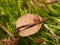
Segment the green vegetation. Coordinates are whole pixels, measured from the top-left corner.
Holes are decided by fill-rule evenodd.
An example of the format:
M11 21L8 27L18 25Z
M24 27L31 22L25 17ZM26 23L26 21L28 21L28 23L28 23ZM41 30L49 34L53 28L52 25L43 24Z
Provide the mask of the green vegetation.
M42 6L39 5L38 3L36 3L37 6L34 7L29 0L0 0L0 21L3 25L6 26L7 29L12 33L14 34L15 24L16 21L19 17L22 16L23 14L26 14L26 13L37 14L43 18L45 18L48 17L49 19L43 23L46 23L56 35L60 37L60 2L54 3L51 6L46 5L44 2L45 6L46 6L46 8L42 8ZM47 31L47 29L43 25L39 32L36 33L36 34L28 37L20 37L21 39L19 43L20 43L20 45L58 45L57 42L53 38L50 32ZM0 40L1 40L6 37L7 39L10 40L10 36L5 31L3 31L3 29L0 27ZM46 44L42 44L42 43L40 43L36 40L40 37L45 41ZM0 43L0 45L5 45L3 43ZM58 41L58 43L60 43L60 41ZM46 10L46 9L48 9ZM48 11L47 10L48 10ZM58 39L59 40L59 39Z

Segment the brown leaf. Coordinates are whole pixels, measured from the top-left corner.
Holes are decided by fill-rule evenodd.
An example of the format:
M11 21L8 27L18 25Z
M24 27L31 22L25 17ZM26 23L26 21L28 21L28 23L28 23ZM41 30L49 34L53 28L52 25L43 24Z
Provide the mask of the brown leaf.
M44 41L42 38L38 38L38 42L41 43L45 42Z
M32 35L38 32L42 25L42 23L41 24L37 24L38 25L30 26L31 25L35 23L39 23L37 21L41 21L42 20L42 17L38 16L37 14L26 14L20 17L20 18L18 18L18 20L16 21L16 28L21 27L21 26L28 25L28 26L26 26L19 29L19 33L18 32L19 36L25 37L26 36ZM37 19L37 20L34 20L34 19ZM29 25L30 27L28 27ZM27 29L26 27L28 27ZM33 20L34 20L34 21Z

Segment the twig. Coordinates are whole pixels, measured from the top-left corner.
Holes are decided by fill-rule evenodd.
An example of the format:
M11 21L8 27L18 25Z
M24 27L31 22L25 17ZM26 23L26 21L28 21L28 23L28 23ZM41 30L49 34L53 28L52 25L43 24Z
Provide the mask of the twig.
M47 3L47 5L55 3L60 2L60 0L57 0Z
M44 21L48 19L49 18L46 18L41 21L38 21L38 23L35 23L24 25L15 29L15 33L18 33L19 31L20 28L20 32L22 30L24 30L31 27L35 26L35 25L43 23ZM22 28L24 29L21 29Z
M10 32L9 31L6 27L1 24L3 23L0 23L0 27L12 38L14 38L14 35Z
M4 42L5 45L17 45L19 40L19 39L15 37L12 33L10 33L8 29L0 23L0 28L1 26L3 30L12 38L12 42L8 41L6 38L0 41L0 43L3 42Z
M45 28L49 30L48 31L52 34L53 37L56 41L58 45L60 45L58 42L58 38L59 38L48 26L47 24L44 24Z

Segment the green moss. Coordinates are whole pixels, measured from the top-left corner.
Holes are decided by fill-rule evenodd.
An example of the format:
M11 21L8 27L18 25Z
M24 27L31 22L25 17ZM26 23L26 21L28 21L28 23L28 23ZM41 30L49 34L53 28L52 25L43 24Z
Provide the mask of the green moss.
M17 19L18 19L20 16L23 16L23 14L25 14L25 13L37 14L43 18L49 17L49 20L45 21L45 23L47 23L51 29L53 29L53 32L55 32L57 34L57 36L60 36L60 31L58 31L60 29L59 27L60 27L60 21L59 20L60 20L59 16L60 17L60 2L58 3L53 4L52 6L47 6L47 9L49 12L46 11L44 8L41 7L37 2L37 11L34 6L31 4L29 0L0 0L0 22L2 22L3 25L6 26L9 31L14 34L14 29L15 29L15 23ZM57 45L57 43L55 41L53 41L53 38L51 37L51 34L48 31L46 31L47 29L43 25L39 32L38 32L35 35L33 35L31 37L26 37L26 39L22 37L22 39L20 40L20 45L43 45L43 44L41 44L37 42L37 37L42 37L45 40L46 44L44 44L44 45ZM7 34L3 31L3 29L1 29L1 27L0 27L0 40L2 40L4 37L7 37L7 38L9 37L8 34ZM3 45L3 44L0 44ZM5 35L6 34L6 35ZM7 35L7 36L6 35ZM59 42L60 42L60 41Z

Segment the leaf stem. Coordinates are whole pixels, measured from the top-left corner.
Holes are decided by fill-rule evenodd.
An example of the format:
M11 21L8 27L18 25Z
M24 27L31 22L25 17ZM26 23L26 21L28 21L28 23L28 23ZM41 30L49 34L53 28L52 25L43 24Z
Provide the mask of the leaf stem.
M3 26L1 22L0 24L0 27L12 38L14 38L14 35L10 32L9 31L4 25Z
M60 45L58 42L58 38L60 38L60 37L59 37L49 28L47 24L44 24L45 28L51 33L53 38L54 38L55 41L56 39L57 44Z

